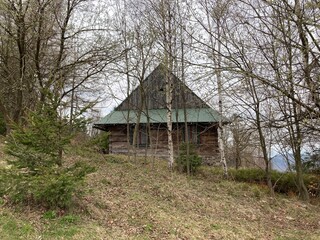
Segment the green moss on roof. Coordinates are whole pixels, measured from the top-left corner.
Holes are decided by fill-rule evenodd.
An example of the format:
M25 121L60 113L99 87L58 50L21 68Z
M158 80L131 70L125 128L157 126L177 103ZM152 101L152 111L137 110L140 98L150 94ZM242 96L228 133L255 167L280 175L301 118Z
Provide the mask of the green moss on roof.
M196 123L209 123L218 122L220 118L220 114L216 111L210 108L194 108L192 109L186 109L187 113L187 122ZM125 124L127 123L128 111L113 111L110 113L95 124L96 125L106 125ZM166 123L167 119L167 109L152 109L147 111L150 119L150 123ZM184 123L184 110L182 109L172 110L172 122L178 122ZM137 123L138 111L130 110L129 115L129 123ZM140 123L147 123L147 114L145 110L141 115ZM228 122L228 119L223 117L223 122Z

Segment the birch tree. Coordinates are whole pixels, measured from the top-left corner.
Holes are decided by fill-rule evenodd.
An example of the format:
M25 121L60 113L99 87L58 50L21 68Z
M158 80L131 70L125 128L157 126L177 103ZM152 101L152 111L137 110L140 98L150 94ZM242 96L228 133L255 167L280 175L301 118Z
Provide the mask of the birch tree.
M154 33L158 39L158 43L162 50L162 57L161 57L165 70L165 86L166 98L167 120L168 151L168 165L171 170L173 168L174 160L174 152L172 134L173 125L172 122L172 113L173 105L172 107L173 91L173 79L175 52L175 48L176 26L174 18L176 14L176 6L177 2L168 0L154 1L150 0L148 1L149 9L151 10L148 18L153 28Z
M173 17L175 13L171 2L166 0L161 1L161 15L163 27L163 31L161 35L162 35L164 47L164 60L166 68L166 96L167 118L167 124L168 146L169 164L169 168L172 169L174 161L174 154L172 134L172 110L173 88L173 81L172 77L173 67L173 39L174 34L173 23Z
M218 126L218 139L220 154L220 161L223 168L225 177L228 177L228 170L226 158L225 153L225 143L223 129L223 121L222 116L224 115L223 108L223 82L222 78L223 64L222 59L223 51L223 29L228 17L228 11L231 1L222 1L210 2L206 0L202 1L199 1L202 10L206 20L202 20L200 16L196 15L196 19L209 40L209 42L204 41L201 39L197 39L197 41L200 45L202 49L209 49L205 52L214 65L210 68L214 70L216 82L217 82L218 102L218 108L220 116Z

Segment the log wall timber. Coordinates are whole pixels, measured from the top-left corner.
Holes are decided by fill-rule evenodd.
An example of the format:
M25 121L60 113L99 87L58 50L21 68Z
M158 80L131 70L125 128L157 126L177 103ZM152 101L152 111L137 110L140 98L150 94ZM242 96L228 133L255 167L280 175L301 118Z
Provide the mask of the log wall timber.
M206 164L214 164L219 153L218 143L217 126L208 124L196 125L198 124L190 124L188 128L190 128L191 136L194 135L193 139L191 140L196 147L198 154L203 157ZM168 142L166 129L165 129L164 125L153 124L151 128L150 138L151 142L151 145L147 145L141 146L137 145L136 150L136 154L141 156L145 155L147 149L147 155L155 156L161 158L168 158ZM109 153L116 154L128 154L127 135L127 130L126 125L116 125L114 126L109 126L109 130L111 134L109 141ZM184 137L184 133L183 124L180 124L173 129L173 135L174 151L177 156L179 150L179 146L183 141Z

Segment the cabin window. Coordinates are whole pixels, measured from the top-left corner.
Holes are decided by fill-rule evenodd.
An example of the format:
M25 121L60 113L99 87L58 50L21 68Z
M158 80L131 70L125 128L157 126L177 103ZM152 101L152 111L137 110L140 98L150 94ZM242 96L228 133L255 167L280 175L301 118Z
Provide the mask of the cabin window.
M188 125L188 141L193 144L201 144L201 139L200 135L201 131L200 127L196 125ZM183 139L181 140L185 141L185 133L184 126L182 130L182 135Z
M137 135L136 146L143 147L145 147L149 145L149 138L147 130L147 127L143 125L140 125L139 127L139 131ZM130 140L130 144L133 145L133 139L134 131L135 127L133 126L131 127L130 128L130 133L129 131Z

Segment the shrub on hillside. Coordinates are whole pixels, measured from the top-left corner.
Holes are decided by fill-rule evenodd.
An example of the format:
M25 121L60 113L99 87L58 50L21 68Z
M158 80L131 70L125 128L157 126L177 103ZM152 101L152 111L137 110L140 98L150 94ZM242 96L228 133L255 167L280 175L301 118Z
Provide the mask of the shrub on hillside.
M180 145L180 149L179 154L176 160L176 164L179 171L184 172L186 173L188 169L188 163L189 165L190 173L193 174L194 174L201 165L202 163L202 158L196 153L194 145L193 145L189 143L189 156L187 156L187 144L185 143L183 143Z
M229 168L229 172L230 174L236 181L254 183L261 183L265 181L265 174L264 170L260 169L245 169L247 168L242 169L238 169L238 170Z
M49 209L56 208L68 208L71 204L74 196L79 194L84 182L84 177L89 173L94 171L95 169L83 163L77 163L69 168L59 168L52 171L47 171L46 173L39 175L34 175L30 176L28 173L13 169L2 170L0 180L1 180L0 189L0 195L5 197L12 203L20 203L30 205L40 205Z
M309 173L317 174L320 175L320 149L317 149L310 153L307 153L305 158L303 160L302 165L304 172Z
M61 165L61 154L66 144L69 143L70 138L67 126L66 121L60 120L55 110L48 107L29 113L25 120L27 122L23 125L14 125L7 139L8 143L5 152L17 158L9 163L19 168L25 168L32 174L41 174L42 169L51 168L57 165Z
M275 171L271 171L271 175L272 183L275 184L274 191L281 193L293 193L298 194L297 186L296 181L296 173L282 173ZM230 169L229 172L232 177L237 181L244 182L265 184L266 182L265 175L265 171L261 169L240 169L236 170L234 169ZM303 178L309 192L311 196L316 197L320 197L320 177L315 175L309 174L304 174Z
M62 166L62 152L65 146L69 141L68 130L64 129L69 125L58 117L56 111L48 107L35 112L31 112L26 120L26 125L22 126L15 126L8 138L8 142L6 152L15 157L7 163L11 164L11 168L4 170L0 180L3 182L0 186L0 193L7 196L9 201L15 203L38 204L50 208L60 207L65 208L69 206L74 195L76 195L82 184L86 174L93 171L91 167L78 163L68 168Z
M92 138L91 142L90 140L90 145L94 146L98 151L104 153L108 153L109 147L109 139L110 133L108 132L101 132L101 133Z

